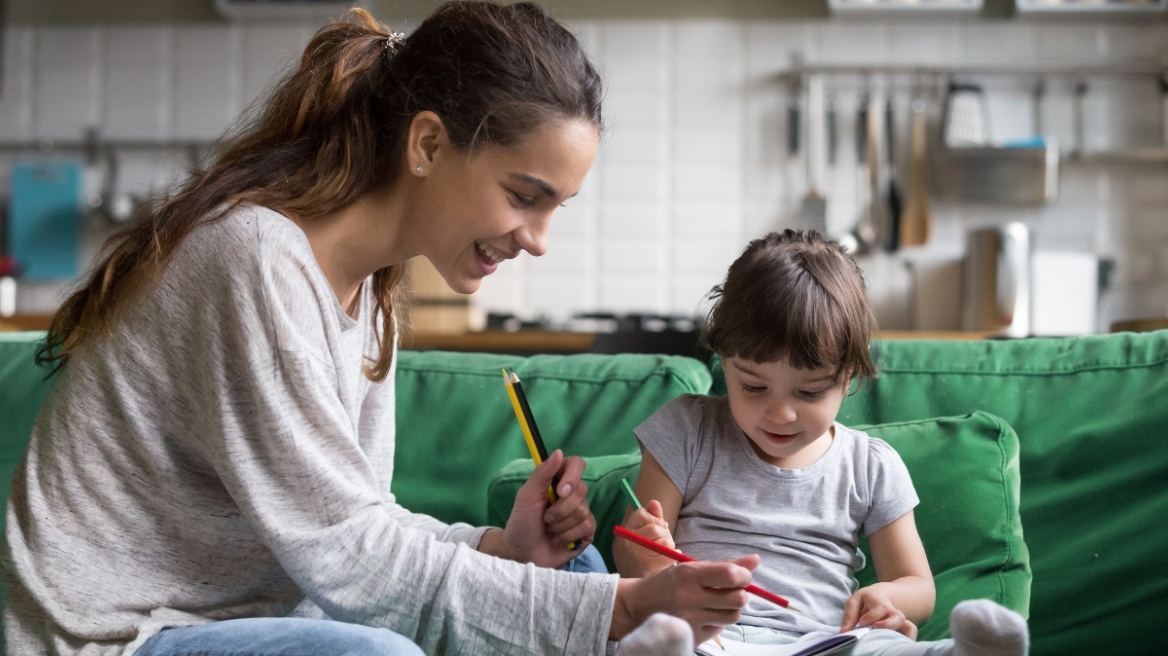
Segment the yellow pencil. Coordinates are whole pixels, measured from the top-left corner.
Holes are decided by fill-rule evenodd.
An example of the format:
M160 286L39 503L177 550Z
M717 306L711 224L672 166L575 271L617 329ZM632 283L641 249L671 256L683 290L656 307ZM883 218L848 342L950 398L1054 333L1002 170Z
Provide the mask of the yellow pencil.
M507 393L529 450L530 455L537 466L543 463L546 457L546 448L542 446L542 441L537 428L534 424L534 418L521 397L522 389L518 387L519 382L518 377L513 371L509 374L506 370L502 370ZM548 486L547 495L550 505L558 502L558 496L555 491L554 484ZM576 542L568 543L568 549L576 549Z

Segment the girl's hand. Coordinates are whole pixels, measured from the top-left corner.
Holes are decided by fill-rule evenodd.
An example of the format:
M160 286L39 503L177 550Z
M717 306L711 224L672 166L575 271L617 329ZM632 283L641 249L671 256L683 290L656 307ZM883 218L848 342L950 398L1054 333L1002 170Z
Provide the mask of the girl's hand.
M752 580L751 571L759 565L759 556L751 555L731 561L710 561L682 563L638 579L619 579L609 638L615 640L621 639L657 611L680 618L690 624L694 632L695 645L717 636L726 625L737 623L741 610L747 604L748 594L744 589Z
M668 522L664 519L662 505L656 500L650 500L644 508L632 511L624 523L624 527L646 538L672 549L676 547L670 531ZM665 567L671 566L676 562L665 556L636 545L632 550L632 554L641 567L641 575L656 571Z
M675 544L671 535L668 522L664 519L662 506L657 500L651 500L646 507L632 512L624 523L624 527L647 538L670 548L675 548Z
M557 568L580 554L580 550L593 541L597 523L587 503L588 488L581 479L586 465L582 458L576 456L565 458L560 450L556 450L546 461L536 468L518 492L511 514L501 536L486 534L479 550L520 562L528 562L544 567ZM549 507L547 488L558 474L559 478L557 491L558 501ZM568 544L574 542L580 545L575 550L568 548Z
M905 617L904 613L895 607L882 584L878 583L868 587L860 589L846 601L841 632L849 631L857 627L868 627L876 629L886 629L896 631L914 640L917 638L918 630L917 626Z

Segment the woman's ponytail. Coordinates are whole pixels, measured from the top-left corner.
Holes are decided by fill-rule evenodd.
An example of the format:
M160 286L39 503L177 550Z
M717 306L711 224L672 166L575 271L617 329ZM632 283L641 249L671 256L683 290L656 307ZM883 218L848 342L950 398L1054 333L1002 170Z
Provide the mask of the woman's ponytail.
M185 186L152 212L142 216L107 241L102 256L80 288L69 296L55 315L37 361L60 367L79 346L114 329L119 312L159 276L182 241L199 225L216 220L240 203L255 203L307 222L342 209L377 187L392 184L401 167L410 120L421 111L433 111L442 119L454 147L470 153L490 145L511 146L547 121L580 119L601 127L601 82L573 35L534 3L448 2L438 9L404 40L361 8L350 11L356 22L335 22L319 30L307 45L297 68L284 77L262 102L253 105L213 151L213 162L206 170L194 170ZM394 303L403 263L376 271L372 280L382 335L378 358L366 367L366 376L382 381L390 370L395 336Z

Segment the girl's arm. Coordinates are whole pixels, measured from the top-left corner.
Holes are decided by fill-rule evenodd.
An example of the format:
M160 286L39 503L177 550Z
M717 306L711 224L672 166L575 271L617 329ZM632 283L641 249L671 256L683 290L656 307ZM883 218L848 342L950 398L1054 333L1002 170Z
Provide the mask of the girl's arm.
M914 515L911 511L868 537L873 562L880 582L858 591L847 601L841 631L847 631L862 626L895 630L915 638L916 628L931 617L935 601L935 588L924 548L915 525Z
M635 486L635 494L645 505L645 509L635 510L630 507L625 512L623 526L673 549L674 545L670 529L676 522L683 498L681 493L660 465L646 449L642 449L642 464ZM613 557L619 573L624 577L643 577L673 565L673 560L627 541L617 539L613 545Z

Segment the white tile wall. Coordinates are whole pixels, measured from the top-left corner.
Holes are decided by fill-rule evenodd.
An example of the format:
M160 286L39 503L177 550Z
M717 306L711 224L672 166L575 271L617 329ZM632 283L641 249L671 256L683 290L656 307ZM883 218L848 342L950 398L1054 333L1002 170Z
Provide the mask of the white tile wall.
M101 132L104 136L117 139L166 139L173 134L173 104L175 99L173 80L174 31L172 27L114 27L105 31L105 52L103 71L104 93L98 94L104 102Z
M238 63L242 58L242 29L227 27L183 26L176 29L175 59L174 118L175 137L181 139L211 139L222 133L243 107L242 72Z
M487 310L558 314L594 310L693 313L749 238L794 224L805 187L804 159L787 154L786 95L774 75L798 51L810 62L918 64L1016 63L1031 60L1143 61L1168 56L1168 25L1164 21L1100 23L943 19L911 22L853 21L612 20L571 24L606 78L606 131L597 159L580 193L553 220L548 255L511 261L485 282L474 303ZM0 140L77 139L92 125L111 138L209 139L218 136L296 57L313 31L308 26L178 25L45 28L7 28L0 105ZM935 240L919 252L872 255L861 260L883 325L908 328L906 259L960 253L968 228L1020 219L1031 224L1039 249L1092 251L1118 260L1114 287L1101 301L1101 327L1113 319L1168 312L1168 167L1163 165L1065 163L1059 201L1043 209L933 205ZM1085 105L1088 149L1162 145L1158 93L1150 82L1093 79ZM858 214L865 192L857 177L852 127L859 94L859 81L838 79L828 85L840 117L839 158L828 185L831 226L845 230ZM992 135L997 140L1030 137L1034 129L1030 80L985 78ZM184 152L124 157L122 187L139 193L175 179L186 162ZM1042 108L1042 129L1070 150L1073 144L1072 80L1051 79ZM908 90L902 80L892 91L898 112L900 173L905 174ZM26 311L50 310L59 289L28 286L20 299ZM872 78L870 87L877 97L893 89L886 78ZM6 183L12 155L0 155L0 183Z

